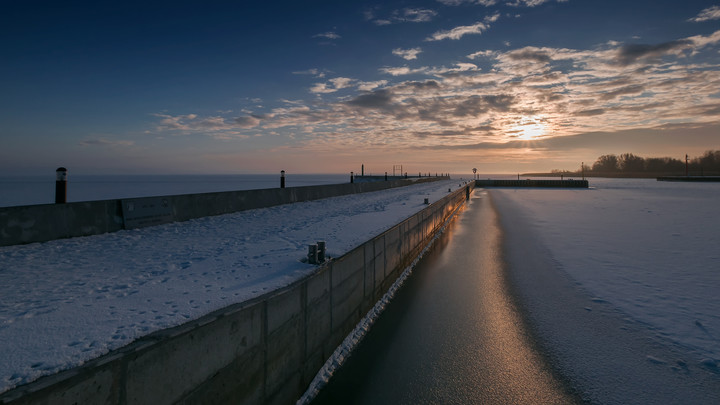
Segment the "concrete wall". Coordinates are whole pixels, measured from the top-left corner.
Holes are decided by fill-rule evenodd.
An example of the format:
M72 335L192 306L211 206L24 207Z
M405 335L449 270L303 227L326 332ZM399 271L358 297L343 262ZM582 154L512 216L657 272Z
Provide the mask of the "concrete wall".
M172 213L162 218L162 222L186 221L190 219L235 212L245 210L351 194L368 192L409 185L419 182L434 181L445 178L437 177L411 180L399 180L298 187L180 195L158 197L52 204L11 207L0 207L0 246L4 246L47 241L56 239L99 234L117 231L128 228L124 216L123 204L133 204L140 206L145 201L162 198L169 207Z
M534 179L516 180L498 180L488 179L486 180L476 180L475 183L476 187L530 187L553 188L588 188L589 186L588 180L572 180L574 179L562 180Z
M301 396L317 372L345 337L424 247L439 228L466 199L466 188L454 192L343 256L319 266L314 274L283 289L244 303L231 306L184 325L155 333L78 368L57 374L0 395L0 403L27 404L70 404L79 403L136 404L207 403L292 404Z

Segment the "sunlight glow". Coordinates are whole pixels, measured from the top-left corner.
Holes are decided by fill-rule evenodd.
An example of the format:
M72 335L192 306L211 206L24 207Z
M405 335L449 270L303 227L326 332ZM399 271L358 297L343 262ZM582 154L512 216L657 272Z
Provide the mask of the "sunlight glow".
M517 134L517 138L523 140L531 140L540 138L544 136L546 132L546 128L542 121L539 117L523 117L519 123L513 128L513 132Z

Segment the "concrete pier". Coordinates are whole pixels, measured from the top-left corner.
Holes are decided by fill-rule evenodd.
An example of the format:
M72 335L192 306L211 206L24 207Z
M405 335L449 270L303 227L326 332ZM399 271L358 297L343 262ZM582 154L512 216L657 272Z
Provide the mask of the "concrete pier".
M476 180L475 183L476 187L527 187L550 188L588 188L589 184L588 180L575 180L571 179L565 180L535 179L512 180L492 179L487 179L485 180Z
M375 304L442 226L466 200L467 189L463 186L405 220L340 257L326 262L312 274L288 286L251 300L226 307L180 326L147 335L122 348L72 369L49 376L0 394L0 404L73 404L77 403L136 404L209 403L290 404L299 398L322 365L359 321Z

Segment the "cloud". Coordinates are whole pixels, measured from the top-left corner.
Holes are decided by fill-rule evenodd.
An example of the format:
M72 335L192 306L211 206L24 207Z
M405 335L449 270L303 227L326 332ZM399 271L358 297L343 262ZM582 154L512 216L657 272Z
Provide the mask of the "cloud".
M482 57L495 57L497 53L494 51L490 50L486 50L484 51L480 51L467 55L467 58L472 59L474 59Z
M695 17L688 20L688 21L693 22L701 22L711 20L715 20L720 19L720 6L712 6L703 10Z
M298 75L310 75L314 76L318 78L323 78L327 75L326 74L325 72L315 68L314 68L302 71L296 71L292 72L293 74Z
M408 7L400 10L394 10L389 17L383 18L377 18L373 10L367 10L365 13L366 20L372 21L374 24L382 26L397 23L419 23L431 21L437 14L437 12L433 10L425 8L412 8Z
M234 125L238 127L247 129L248 128L253 128L259 125L261 120L256 117L252 116L244 116L240 117L233 118Z
M412 74L423 73L427 73L428 69L427 67L416 68L414 69L413 69L406 66L402 67L385 67L378 69L382 73L389 74L393 76L399 76Z
M386 89L382 89L369 93L360 95L346 103L349 105L365 108L371 108L384 109L389 108L392 104L393 97L392 92Z
M332 40L341 38L341 36L334 32L330 31L329 32L321 33L314 35L313 38L321 38L330 39Z
M412 60L417 59L417 55L422 52L421 48L417 47L416 48L406 49L397 48L392 50L393 55L399 56L407 60Z
M316 94L320 94L333 93L337 91L351 86L351 84L356 80L349 78L339 77L337 78L329 79L329 83L316 83L311 89L310 87L310 92Z
M482 5L487 6L491 6L496 4L498 0L436 0L444 5L453 6L457 6L465 3Z
M474 34L480 34L488 29L489 29L489 25L482 22L478 22L474 24L469 26L461 26L445 31L439 31L434 33L429 37L424 40L427 41L438 41L448 39L458 40L464 36Z
M720 122L720 107L717 94L720 87L720 68L716 63L717 49L710 46L720 42L720 31L657 44L633 45L609 42L591 49L536 47L491 51L484 50L469 54L469 59L483 58L483 69L472 63L457 63L451 66L434 65L419 67L382 67L378 72L392 76L392 80L360 80L339 76L316 84L311 91L328 96L289 101L265 114L243 111L241 117L234 118L222 112L210 116L157 114L158 129L185 134L196 133L216 137L272 131L291 140L325 147L329 150L340 145L348 150L371 147L404 149L422 147L478 145L484 142L502 145L513 142L525 123L536 123L544 129L543 138L566 137L579 133L624 131L640 128L659 127L673 123L704 125ZM321 72L311 69L297 74L316 74ZM647 63L660 59L663 63Z
M507 3L509 6L518 7L524 6L529 7L534 7L550 1L551 0L515 0L517 1L511 3ZM568 0L556 0L559 2L565 2Z
M386 80L378 80L380 81L362 82L358 83L358 90L363 91L370 91L378 87L384 86L389 82Z
M654 45L638 44L630 44L621 46L618 50L615 59L619 64L624 66L639 62L656 60L666 55L679 55L684 51L693 48L694 42L688 39L682 39Z
M433 17L438 14L434 11L429 9L415 8L405 8L398 14L400 15L396 18L400 21L407 22L426 22L431 21Z

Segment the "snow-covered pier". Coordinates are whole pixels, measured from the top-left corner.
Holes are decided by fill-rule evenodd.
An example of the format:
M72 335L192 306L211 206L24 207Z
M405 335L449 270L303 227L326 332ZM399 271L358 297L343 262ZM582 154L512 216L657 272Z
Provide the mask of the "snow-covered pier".
M0 294L4 297L0 309L0 340L7 343L0 356L1 403L174 403L180 400L249 403L288 402L300 396L323 363L441 227L466 198L468 186L454 181L438 181L381 191L285 205L101 235L0 248ZM319 267L302 262L308 244L318 240L328 241L328 256L333 258Z

